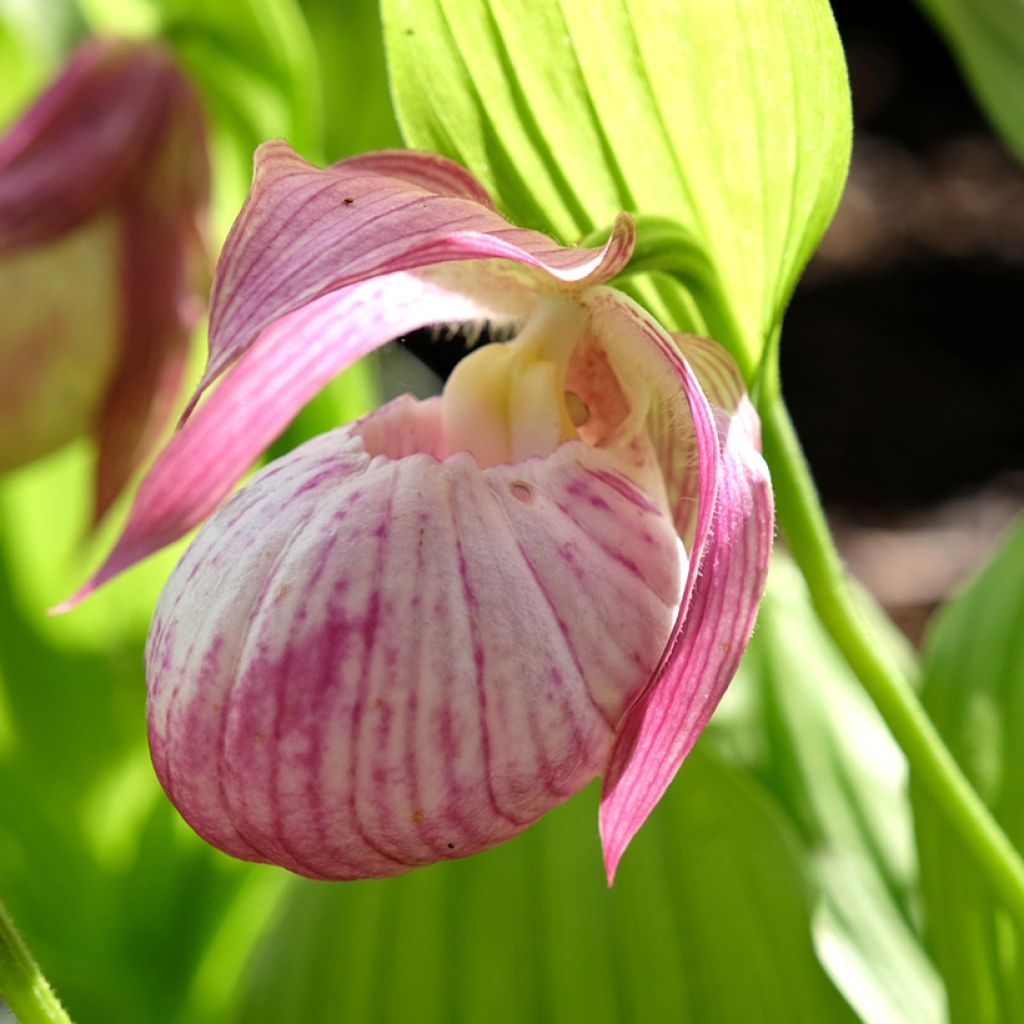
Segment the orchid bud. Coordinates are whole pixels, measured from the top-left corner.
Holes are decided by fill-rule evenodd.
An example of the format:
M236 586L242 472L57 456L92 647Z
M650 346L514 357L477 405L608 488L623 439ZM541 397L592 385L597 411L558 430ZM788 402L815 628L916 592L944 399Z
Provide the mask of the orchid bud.
M94 515L99 520L162 432L180 384L190 331L203 308L200 285L205 266L204 233L209 178L203 117L198 97L170 55L156 43L94 38L81 45L60 75L0 140L0 297L5 313L0 329L0 472L50 453L78 436L92 435L98 443Z
M344 879L387 875L487 848L512 836L599 774L603 777L601 828L609 880L626 845L663 793L724 692L750 634L772 547L772 500L754 412L732 359L708 339L669 335L637 304L604 284L626 266L635 239L632 221L622 214L601 249L562 248L545 235L509 226L465 169L427 153L368 153L323 170L309 166L280 142L260 147L252 192L227 241L214 281L209 365L184 427L155 460L112 555L75 599L210 516L163 589L147 643L149 736L156 772L181 813L201 835L228 852L319 878ZM323 383L365 352L422 326L489 323L507 340L469 353L434 400L401 398L359 421L324 434L268 466L217 509L251 461Z

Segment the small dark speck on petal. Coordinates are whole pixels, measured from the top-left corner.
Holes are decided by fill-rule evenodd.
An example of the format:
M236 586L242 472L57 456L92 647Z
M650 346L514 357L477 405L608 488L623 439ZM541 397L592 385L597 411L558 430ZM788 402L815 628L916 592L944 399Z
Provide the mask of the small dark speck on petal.
M353 197L346 197L342 200L347 207L353 205L355 201Z
M450 842L447 845L448 849L452 850L455 848L455 844Z

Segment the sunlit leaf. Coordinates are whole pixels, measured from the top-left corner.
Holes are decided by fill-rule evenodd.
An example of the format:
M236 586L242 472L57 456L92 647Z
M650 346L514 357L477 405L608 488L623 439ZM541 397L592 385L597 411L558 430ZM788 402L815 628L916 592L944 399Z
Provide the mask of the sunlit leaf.
M80 33L81 27L73 0L51 0L46 4L20 2L16 0L0 0L0 82L0 131L27 105L59 67L63 55Z
M565 0L558 4L521 0L383 0L384 26L394 95L402 132L411 146L438 150L463 162L479 175L514 219L572 241L608 224L620 209L674 219L704 247L717 278L696 300L721 307L709 319L734 325L723 337L749 376L777 323L798 275L832 214L846 173L850 140L850 111L845 66L831 11L825 0L739 0L733 4L712 0Z
M488 853L387 880L335 885L296 881L284 915L252 965L249 990L234 1019L247 1024L286 1020L317 1022L498 1022L548 1021L611 1024L618 1021L741 1022L772 1020L817 1024L854 1019L815 960L809 924L813 898L802 873L794 837L757 783L698 748L634 845L612 891L604 885L596 833L596 791L592 788L550 815L513 842Z
M777 554L753 640L738 676L710 729L709 740L747 765L776 797L797 831L819 884L820 900L814 931L818 953L840 989L865 1020L877 1024L937 1024L945 1019L942 986L927 956L913 913L916 873L906 763L876 711L817 621L801 576L789 560Z
M924 668L923 701L951 751L1018 849L1024 848L1024 742L1024 586L1024 520L972 585L944 610L928 638ZM1003 910L934 802L922 791L914 791L914 805L921 862L926 930L947 985L953 1024L993 1024L1024 1019L1024 935Z
M1019 158L1024 161L1024 4L1019 0L919 0L920 5L927 11L952 48L964 74L992 123Z
M119 1024L218 1021L227 992L205 986L207 1019L193 1011L192 991L221 929L221 916L236 905L252 869L211 850L186 828L161 792L146 751L142 646L147 618L159 584L160 558L149 564L123 590L116 588L79 613L50 619L43 610L57 588L66 587L76 559L69 557L82 532L89 500L85 452L73 448L8 477L0 487L0 895L18 917L21 930L78 1024ZM259 915L254 927L237 936L235 976L225 959L223 980L235 977L259 931Z
M301 0L320 60L324 110L325 155L330 162L358 152L401 146L401 141L391 104L387 86L379 8L375 0Z

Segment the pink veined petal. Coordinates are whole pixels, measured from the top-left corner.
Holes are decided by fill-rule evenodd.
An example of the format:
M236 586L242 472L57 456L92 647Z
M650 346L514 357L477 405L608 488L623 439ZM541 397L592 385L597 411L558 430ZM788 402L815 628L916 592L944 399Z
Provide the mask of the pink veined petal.
M722 458L712 531L702 556L689 607L677 640L648 693L632 707L623 724L603 782L600 824L609 885L626 846L663 794L716 707L736 669L753 627L767 572L773 537L773 502L768 470L758 450L759 424L739 374L725 350L705 339L681 335L677 340L685 356L697 372L714 407Z
M252 344L259 332L279 318L329 292L378 275L450 261L498 257L524 264L547 276L551 287L579 288L614 277L627 263L636 237L633 221L623 213L616 221L607 244L597 249L565 248L539 232L513 227L489 206L465 196L465 186L438 172L438 185L429 189L425 163L417 157L402 164L393 155L379 158L386 163L399 163L400 178L379 174L370 158L361 158L324 169L311 166L282 141L263 144L256 153L254 180L245 204L228 237L218 267L211 300L209 363L189 410L209 383ZM412 183L410 167L418 171L416 184Z
M140 486L123 533L103 565L58 611L66 610L131 565L185 534L213 511L263 449L326 382L363 355L401 334L432 324L485 319L509 323L523 318L536 300L531 282L499 264L443 266L387 275L330 294L275 322L223 379L201 407L163 449Z
M440 155L424 151L397 149L388 149L353 155L331 165L332 169L352 173L375 174L402 180L433 193L470 199L490 209L494 209L493 201L482 185L466 168Z
M592 314L592 329L614 361L620 376L641 380L654 391L654 401L649 417L672 426L671 436L686 446L685 456L699 466L697 489L693 496L697 511L692 538L687 539L689 570L676 625L663 658L663 664L685 618L695 584L703 551L711 530L719 472L719 447L713 411L697 376L670 335L642 308L622 293L609 288L595 288L582 299Z
M169 795L197 831L227 851L326 879L393 875L413 866L468 854L508 838L587 783L607 760L623 705L646 681L674 615L682 576L674 530L658 507L617 470L616 456L576 440L545 457L480 470L465 451L445 458L439 399L420 404L405 396L348 427L320 436L262 470L203 527L169 580L158 605L147 647L149 734L155 767Z
M94 38L81 45L60 77L21 117L0 140L0 251L48 241L80 225L120 193L146 160L173 107L181 102L182 76L170 58L156 44Z

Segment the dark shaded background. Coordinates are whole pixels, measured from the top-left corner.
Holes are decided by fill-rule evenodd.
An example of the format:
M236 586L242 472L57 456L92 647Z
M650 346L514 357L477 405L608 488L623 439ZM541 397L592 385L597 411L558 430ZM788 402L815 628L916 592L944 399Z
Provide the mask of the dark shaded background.
M1020 343L1024 262L1024 172L993 136L941 39L912 5L868 5L854 1L833 3L849 60L855 115L855 147L850 179L840 212L795 296L785 323L782 370L787 397L826 501L859 518L883 518L949 498L1024 467L1024 352Z
M1007 525L1024 504L1024 351L1021 324L1024 287L1024 170L995 138L942 39L912 4L879 5L833 0L849 63L855 120L854 156L847 188L835 220L794 296L784 326L782 360L785 392L844 555L854 573L865 582L913 641L920 641L931 614L991 553Z

